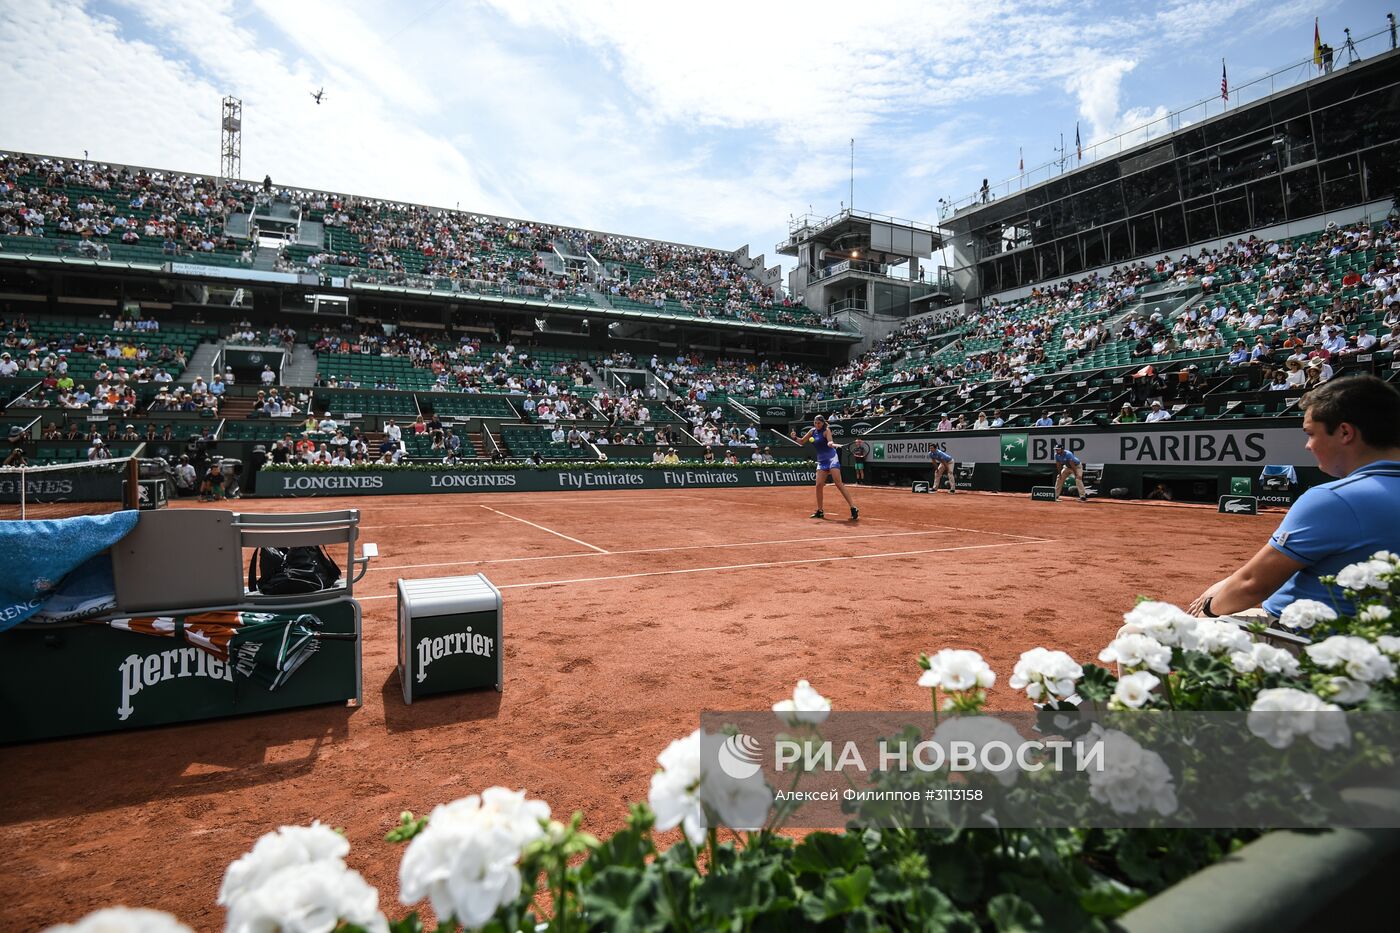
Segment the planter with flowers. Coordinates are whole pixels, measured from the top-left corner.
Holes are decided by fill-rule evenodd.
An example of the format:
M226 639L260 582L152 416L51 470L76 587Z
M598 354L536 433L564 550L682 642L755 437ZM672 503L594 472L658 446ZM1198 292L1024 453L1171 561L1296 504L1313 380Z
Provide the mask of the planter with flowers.
M429 904L440 929L526 930L951 929L1108 929L1122 921L1135 930L1157 929L1191 905L1246 900L1271 917L1286 903L1299 921L1299 900L1260 894L1279 878L1320 896L1333 889L1326 878L1304 879L1276 868L1280 837L1325 848L1360 837L1354 834L1266 834L1253 830L1129 829L899 829L863 824L857 812L845 832L784 833L796 807L761 779L737 779L706 763L699 730L661 749L646 803L634 805L623 828L602 839L583 831L581 814L555 821L547 803L499 786L436 808L424 819L404 812L386 842L402 845L396 911L350 867L348 842L326 826L284 827L262 838L227 870L219 896L230 931L419 931L435 928L416 912ZM1225 621L1196 619L1165 603L1143 602L1126 614L1124 629L1096 658L1106 666L1079 662L1062 652L1038 647L1020 656L1008 683L1049 715L1082 713L1087 703L1107 714L1150 717L1152 711L1239 711L1260 744L1299 752L1330 753L1365 743L1336 712L1395 710L1400 699L1400 637L1391 634L1400 592L1400 558L1383 553L1339 573L1333 583L1353 600L1356 611L1342 617L1321 603L1295 603L1280 622L1313 638L1296 657ZM1183 779L1154 754L1125 737L1115 740L1109 770L1090 779L1089 795L1116 812L1169 813ZM918 659L941 729L958 730L981 711L998 677L974 651L946 649ZM804 680L772 709L795 735L822 727L832 705ZM174 918L113 908L62 930L183 930ZM1223 907L1191 918L1192 928L1239 917ZM1372 854L1390 845L1397 832L1366 835ZM357 854L364 860L393 857L389 848ZM677 841L663 846L656 834L679 829ZM1311 869L1336 873L1335 857ZM1295 850L1287 865L1308 865Z

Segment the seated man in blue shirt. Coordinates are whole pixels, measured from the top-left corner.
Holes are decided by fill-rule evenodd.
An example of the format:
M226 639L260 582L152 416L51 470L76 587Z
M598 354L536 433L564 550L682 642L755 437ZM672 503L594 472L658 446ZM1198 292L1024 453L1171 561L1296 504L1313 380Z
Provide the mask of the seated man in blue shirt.
M1354 609L1338 589L1321 584L1320 579L1381 550L1400 551L1400 392L1372 375L1335 378L1307 394L1299 405L1305 410L1303 429L1309 438L1307 445L1324 473L1341 478L1309 489L1296 501L1268 543L1235 573L1206 589L1190 606L1197 615L1235 614L1262 604L1263 613L1276 618L1289 603L1307 598L1333 606L1342 615Z

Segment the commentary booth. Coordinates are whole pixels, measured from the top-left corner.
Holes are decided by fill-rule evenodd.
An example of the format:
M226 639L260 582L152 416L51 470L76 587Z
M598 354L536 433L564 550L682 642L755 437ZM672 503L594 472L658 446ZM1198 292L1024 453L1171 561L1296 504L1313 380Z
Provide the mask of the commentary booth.
M259 515L215 510L140 511L133 529L109 548L116 608L75 621L25 621L0 635L0 742L16 742L208 719L331 703L358 705L362 697L360 607L352 592L377 550L368 544L357 557L358 510ZM314 592L270 596L248 586L244 574L247 549L323 546L344 569L337 581ZM33 524L53 526L47 533L63 534L63 521Z

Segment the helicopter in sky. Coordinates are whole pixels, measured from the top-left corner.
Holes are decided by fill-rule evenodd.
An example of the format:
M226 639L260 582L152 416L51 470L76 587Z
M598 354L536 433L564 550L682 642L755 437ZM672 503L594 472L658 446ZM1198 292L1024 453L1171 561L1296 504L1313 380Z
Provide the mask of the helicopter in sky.
M321 104L324 98L324 86L315 92L312 92L311 95L317 105Z

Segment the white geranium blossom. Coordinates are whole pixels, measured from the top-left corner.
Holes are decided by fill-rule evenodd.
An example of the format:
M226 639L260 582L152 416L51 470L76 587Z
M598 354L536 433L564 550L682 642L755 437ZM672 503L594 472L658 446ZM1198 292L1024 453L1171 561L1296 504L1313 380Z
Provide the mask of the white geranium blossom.
M1134 739L1118 730L1106 730L1095 724L1087 735L1076 740L1082 756L1094 743L1104 743L1103 770L1087 769L1091 797L1098 802L1108 804L1116 814L1129 814L1152 809L1163 816L1173 813L1178 807L1173 775L1160 755L1144 748Z
M1380 651L1392 657L1400 657L1400 637L1394 636L1384 635L1377 638L1376 644Z
M283 826L262 836L250 851L231 864L226 871L217 900L218 905L227 906L243 894L260 888L267 879L289 867L327 861L343 865L350 848L348 841L340 834L317 821L310 826Z
M1329 699L1340 704L1354 705L1363 701L1370 695L1371 687L1366 683L1346 677L1338 676L1329 679L1326 693Z
M370 933L388 933L388 922L378 907L379 894L355 871L336 860L326 860L286 867L259 887L240 894L229 907L224 933L332 933L342 921L359 926Z
M938 688L947 691L963 691L981 688L990 688L995 683L995 675L979 653L971 650L943 649L929 658L930 668L922 674L917 683L920 687Z
M933 733L932 741L946 750L947 756L951 760L950 742L967 742L971 744L976 765L973 772L984 772L982 749L992 742L1004 743L1009 749L1009 766L999 771L991 772L999 783L1008 787L1016 783L1019 775L1018 760L1026 740L1008 723L994 717L970 715L966 716L957 716L944 720ZM995 757L998 764L1001 760L999 750Z
M798 681L792 698L783 700L773 705L772 710L785 722L794 727L804 724L818 725L826 720L832 708L830 702L813 688L807 680L803 679Z
M73 924L61 924L47 928L46 933L193 933L192 929L180 922L171 914L155 910L117 906L99 910L90 914Z
M1387 578L1397 569L1391 562L1374 558L1346 566L1336 574L1336 580L1339 585L1354 592L1361 592L1369 589L1386 590L1389 584Z
M1251 706L1246 722L1250 731L1273 747L1280 749L1289 747L1297 736L1306 736L1317 746L1325 750L1350 744L1350 733L1340 707L1326 702L1313 693L1293 688L1274 688L1260 692Z
M1389 619L1392 615L1391 611L1388 607L1381 605L1372 605L1364 608L1358 613L1358 619L1363 622L1368 623L1380 623Z
M661 768L652 778L649 793L649 803L656 815L656 829L665 830L680 826L693 846L704 842L709 824L706 807L711 809L720 822L732 829L745 830L761 828L767 821L774 798L760 771L744 779L731 778L719 766L706 768L702 732L698 729L689 736L673 741L657 758Z
M1036 702L1044 700L1065 700L1074 695L1076 681L1082 677L1083 669L1066 652L1049 650L1043 647L1036 647L1022 654L1014 667L1008 683L1014 689L1024 689L1029 699Z
M542 836L551 810L545 802L527 799L524 792L494 786L482 792L435 808L430 815L427 827L411 841L400 865L400 901L408 906L428 897L440 921L450 917L469 928L487 923L500 906L521 895L522 878L517 864L524 846Z
M760 771L746 778L733 778L718 767L706 768L700 791L700 795L704 803L713 809L720 822L734 830L759 830L766 824L773 805L774 795Z
M1149 701L1152 690L1161 683L1160 679L1148 671L1139 671L1120 678L1114 692L1112 699L1121 706L1138 710Z
M1292 677L1299 673L1299 662L1290 652L1261 643L1252 643L1247 650L1230 652L1229 661L1236 672L1242 674L1258 673L1279 674Z
M1347 677L1368 684L1396 677L1395 663L1382 653L1376 644L1357 636L1334 635L1316 644L1309 645L1304 649L1314 663L1326 670L1342 670Z
M1315 600L1301 599L1290 604L1281 611L1279 623L1288 628L1308 631L1318 623L1335 621L1338 617L1337 613L1328 605Z
M1116 662L1124 669L1129 671L1144 668L1160 673L1168 673L1170 669L1171 650L1149 636L1140 634L1125 634L1116 638L1098 655L1098 659L1105 662Z
M1188 634L1183 634L1182 647L1188 650L1214 655L1223 655L1231 653L1248 651L1253 643L1248 633L1232 622L1216 619L1199 619L1194 629Z
M701 733L698 729L690 735L672 742L656 758L661 769L652 776L649 793L649 803L656 816L656 828L666 831L680 825L693 846L705 841L707 822L699 790L703 776L701 768Z
M1181 644L1182 634L1193 630L1198 620L1170 603L1155 601L1143 601L1123 616L1126 625L1164 645L1173 646Z

